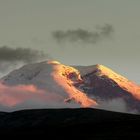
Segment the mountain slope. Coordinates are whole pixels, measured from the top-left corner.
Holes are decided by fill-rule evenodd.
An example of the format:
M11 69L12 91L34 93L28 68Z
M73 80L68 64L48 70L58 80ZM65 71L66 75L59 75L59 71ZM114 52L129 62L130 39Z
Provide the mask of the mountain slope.
M64 108L91 107L95 107L104 109L124 112L139 113L140 111L140 87L126 78L116 73L110 69L104 66L99 64L91 66L70 66L64 65L56 61L45 61L43 62L26 65L10 73L6 76L1 79L0 90L1 88L0 101L1 105L5 110L5 106L11 107L15 110L30 108ZM13 89L12 94L10 93L12 88ZM23 93L19 94L21 90ZM7 103L11 102L11 104Z
M121 99L126 104L127 110L131 110L133 111L135 110L140 111L140 87L133 82L128 80L128 79L116 73L110 69L102 65L97 64L97 65L86 67L77 67L81 73L81 76L84 82L80 87L81 90L86 93L92 98L92 96L97 99L99 104L102 104L103 101L107 101L107 102L111 100L119 100Z
M3 84L7 88L8 85L8 88L15 87L15 93L17 88L17 87L25 85L23 86L25 87L21 89L23 90L27 87L32 87L36 89L35 92L36 93L41 90L42 92L40 96L42 98L39 100L39 104L43 104L40 102L44 102L46 108L50 108L51 107L55 108L76 107L86 107L93 106L97 105L96 101L87 97L86 94L77 89L73 84L77 82L81 81L79 72L75 69L74 68L69 66L63 65L56 61L46 61L44 62L26 65L19 69L12 72L6 76L1 79L2 83L2 88ZM22 106L26 106L27 102L25 105L19 105L25 102L27 100L22 100L22 98L20 98L20 92L19 95L19 99L17 96L18 107L20 108ZM34 100L34 95L29 95L29 97L32 96L29 100ZM27 96L28 106L33 106L31 105L33 104L29 105L28 97ZM9 96L4 100L9 100L10 96ZM33 102L38 102L38 98ZM14 104L14 106L17 106L17 104ZM7 94L7 93L8 92L4 93Z

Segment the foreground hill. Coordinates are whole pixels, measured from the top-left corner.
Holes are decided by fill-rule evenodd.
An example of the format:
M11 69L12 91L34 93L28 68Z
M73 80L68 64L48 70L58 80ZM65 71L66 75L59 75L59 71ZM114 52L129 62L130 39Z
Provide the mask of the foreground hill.
M98 137L111 137L132 136L140 136L140 134L139 129L137 129L140 125L140 116L138 115L120 113L101 110L94 109L90 109L86 108L88 109L52 109L30 110L26 110L9 113L0 112L0 134L4 134L17 135L19 134L24 135L45 135L46 137L50 136L54 137L63 136L72 137L74 136L95 138Z

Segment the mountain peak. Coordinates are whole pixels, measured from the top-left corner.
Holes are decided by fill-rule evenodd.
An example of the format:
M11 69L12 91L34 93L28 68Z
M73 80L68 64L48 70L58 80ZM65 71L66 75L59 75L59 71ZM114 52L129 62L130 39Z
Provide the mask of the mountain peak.
M101 64L96 64L95 67L96 69L104 71L108 70L110 69L105 66Z
M115 78L124 80L128 81L128 79L127 79L119 74L118 74L111 69L105 66L100 64L96 64L94 69L95 69L97 75L99 76L103 76L104 75L111 79L117 79Z
M49 64L62 64L59 62L54 60L50 60L46 62Z
M87 67L85 71L88 71L88 73L84 72L87 74L83 75L84 78L86 75L88 82L93 86L91 87L95 87L96 84L97 86L97 87L101 89L102 85L103 87L105 83L105 85L106 90L105 88L104 91L101 90L100 93L102 92L102 94L105 90L110 91L108 90L107 89L108 85L111 85L114 89L113 91L113 88L110 92L110 93L116 90L115 89L114 87L118 86L121 90L125 90L124 91L129 93L129 94L134 96L136 99L140 100L140 87L132 81L130 80L129 80L123 76L115 72L109 68L105 66L100 64L98 64L91 66ZM89 82L89 78L90 80L92 82Z
M41 99L43 96L43 101L45 101L47 105L53 107L57 107L56 104L57 104L62 107L71 107L75 106L78 107L82 106L83 107L88 107L95 106L98 104L94 100L89 98L86 94L75 87L74 84L82 81L78 70L72 67L65 65L64 65L57 61L44 61L39 63L29 64L24 66L18 69L13 71L6 76L4 76L1 80L2 84L9 87L9 86L14 87L20 86L23 85L28 86L32 85L36 87L37 90L42 90L44 95L41 95ZM22 99L19 100L22 102ZM53 102L55 103L53 105L52 101Z
M94 65L98 68L104 65L100 64L96 64Z
M111 71L111 72L113 71L109 68L101 64L97 64L93 66L95 67L95 68L102 71Z

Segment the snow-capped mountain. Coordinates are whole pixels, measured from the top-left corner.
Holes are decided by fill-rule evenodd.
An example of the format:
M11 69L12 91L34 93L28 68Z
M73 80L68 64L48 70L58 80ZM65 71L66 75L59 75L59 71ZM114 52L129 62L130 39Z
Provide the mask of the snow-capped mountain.
M11 90L9 89L14 88L15 92L13 95L10 92L10 97L9 95L5 97L5 94L7 94L7 91L4 91L4 96L3 93L1 98L0 96L0 100L3 99L2 101L2 105L6 106L8 105L9 107L14 106L12 107L18 106L18 108L24 106L24 108L29 107L27 108L32 108L32 106L36 108L40 107L41 108L43 103L43 107L50 108L58 108L85 107L89 107L97 105L96 101L93 101L95 100L89 98L86 94L82 92L74 86L73 85L78 82L78 84L81 80L79 71L72 67L61 64L59 62L55 61L46 61L44 62L26 65L22 67L19 69L13 71L6 76L1 79L1 84L7 90ZM24 91L24 93L17 92L17 88L21 88L19 87L24 87L20 90ZM6 103L7 99L9 102L13 99L12 104ZM32 93L30 93L30 89L34 89ZM38 96L40 97L35 97ZM32 104L33 101L33 106Z
M0 109L3 110L6 108L8 110L18 110L26 108L67 108L88 107L92 107L101 108L109 110L130 112L134 112L139 113L140 111L140 87L135 84L122 76L114 72L108 68L102 65L84 66L67 66L60 63L56 61L45 61L39 63L29 64L24 66L19 69L13 71L7 75L1 78L0 89L0 103L2 107Z

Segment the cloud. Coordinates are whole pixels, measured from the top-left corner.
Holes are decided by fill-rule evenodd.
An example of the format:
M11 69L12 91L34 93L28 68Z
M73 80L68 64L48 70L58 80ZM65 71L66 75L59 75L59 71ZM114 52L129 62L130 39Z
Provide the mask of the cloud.
M114 99L107 101L101 101L99 104L98 108L112 111L121 112L129 112L128 109L128 108L125 102L122 98L116 98L118 99Z
M2 82L0 82L0 111L12 111L24 109L31 109L48 108L67 108L72 107L70 108L76 107L77 104L73 103L65 103L64 100L66 98L57 93L51 92L46 89L45 90L37 88L36 86L31 84L32 85L17 85L13 86L2 84Z
M30 109L49 108L77 108L81 107L74 102L65 102L66 97L64 96L54 92L50 92L47 88L45 89L40 89L36 87L37 86L31 84L29 85L17 85L13 86L7 85L2 84L2 80L0 83L0 111L12 111L24 109ZM137 114L140 112L135 109L130 109L130 108L122 98L118 98L114 99L106 101L99 101L97 106L91 106L94 108L108 110L112 111L130 113Z
M109 24L105 24L104 26L98 26L95 31L90 31L83 29L80 28L75 30L69 30L65 31L59 30L52 32L52 36L56 41L61 43L66 42L79 42L88 43L95 44L104 39L110 38L111 37L113 32L114 32L113 26Z
M135 114L139 114L139 111L138 110L133 108L133 109L129 107L127 103L125 102L127 101L123 101L125 100L121 98L117 98L115 99L114 99L106 101L100 101L98 106L97 107L97 108L107 110L119 112L128 113Z
M0 83L0 103L1 105L11 107L16 105L20 103L25 101L28 98L32 98L32 96L33 94L35 99L36 97L36 96L44 94L43 93L43 91L37 89L35 86L31 85L25 85L11 86L7 86Z
M17 68L25 64L38 61L46 59L50 59L51 57L49 55L42 52L41 51L29 48L12 48L7 46L3 46L1 47L0 48L0 76L2 76L2 75L7 73L12 70Z
M41 58L44 57L44 54L41 52L40 51L28 48L11 48L7 46L3 46L1 47L0 48L0 61L11 61L9 62L16 61L31 62Z

